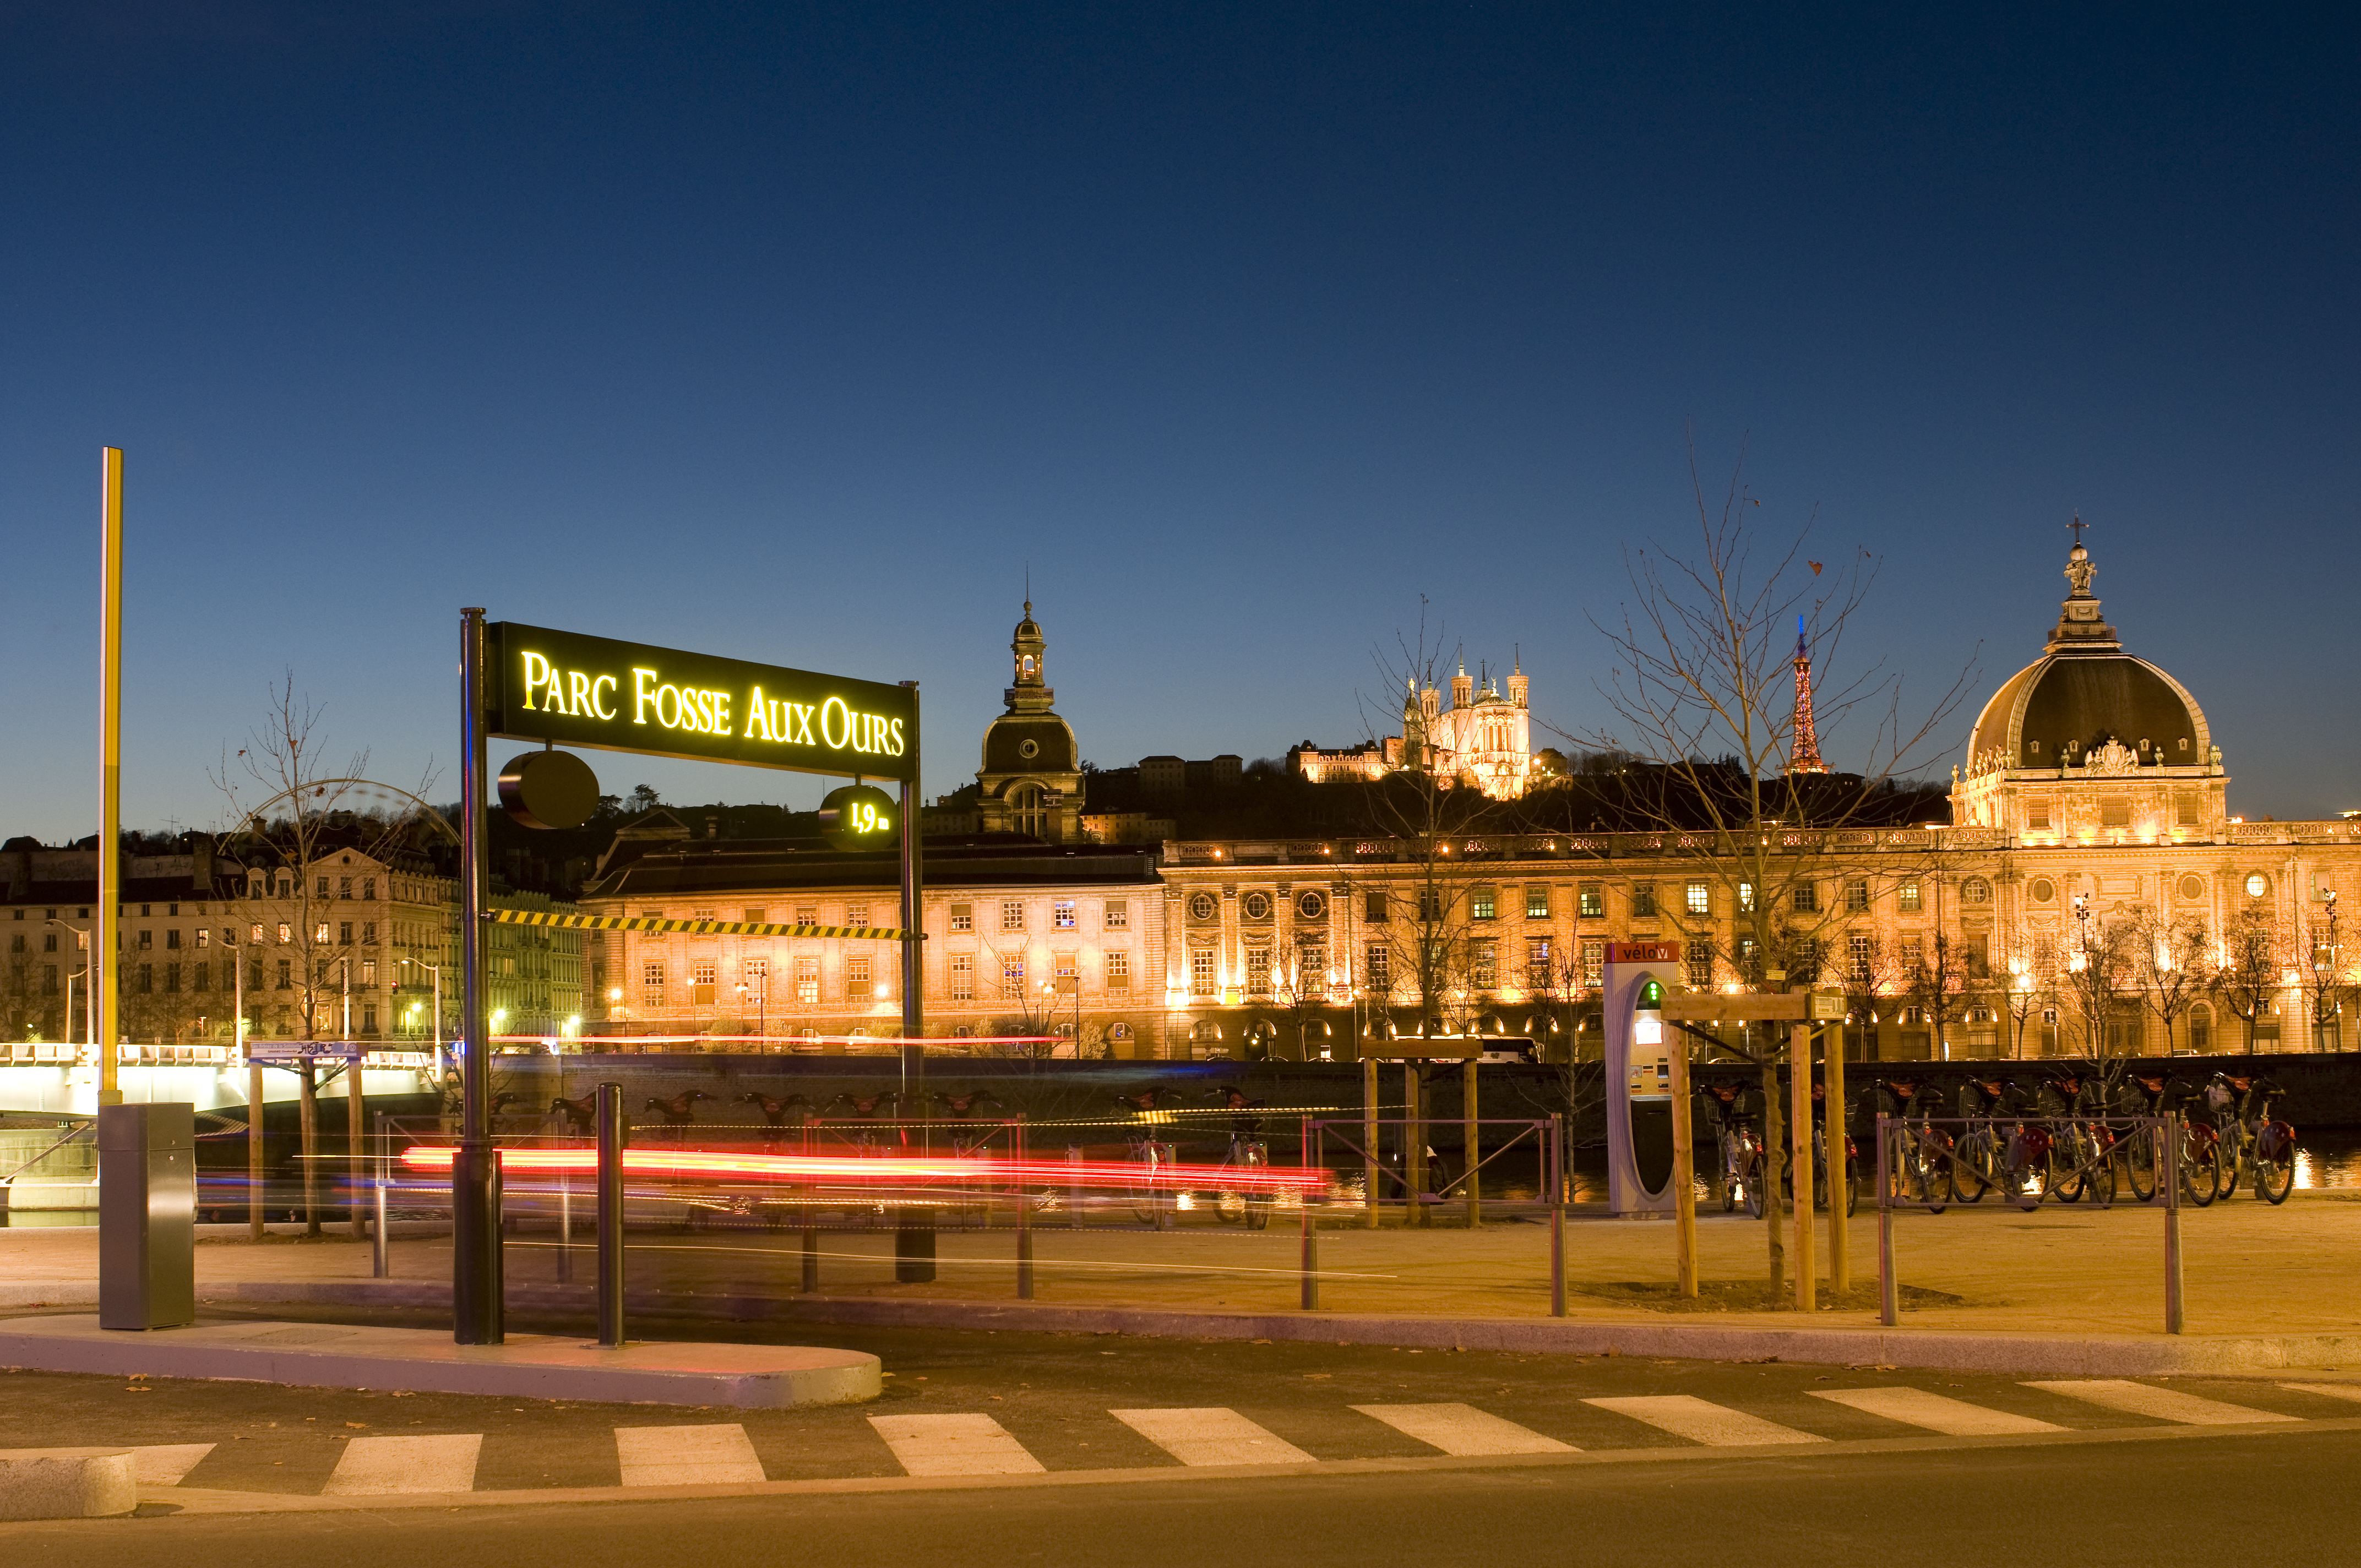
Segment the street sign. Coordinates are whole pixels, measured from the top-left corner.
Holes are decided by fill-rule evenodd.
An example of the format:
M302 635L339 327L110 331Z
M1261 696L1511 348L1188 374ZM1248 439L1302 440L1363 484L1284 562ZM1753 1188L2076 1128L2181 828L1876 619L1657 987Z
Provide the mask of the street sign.
M872 785L846 785L830 792L824 799L818 816L821 831L836 848L848 850L891 848L896 841L895 828L900 811L892 797Z
M577 746L859 777L914 780L918 751L916 695L906 687L500 621L484 627L489 664L483 698L489 734Z
M247 1063L250 1066L293 1066L307 1061L357 1062L365 1056L367 1047L359 1042L291 1040L247 1040L245 1047Z

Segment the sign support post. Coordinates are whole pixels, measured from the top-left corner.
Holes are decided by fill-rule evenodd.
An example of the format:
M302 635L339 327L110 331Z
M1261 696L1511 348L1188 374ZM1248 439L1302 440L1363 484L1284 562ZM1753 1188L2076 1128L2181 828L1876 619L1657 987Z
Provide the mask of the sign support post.
M909 696L912 720L908 744L911 774L900 782L901 830L899 852L902 1003L903 1114L921 1122L921 1154L930 1153L925 1123L928 1118L923 1044L922 853L919 817L923 807L919 784L917 713L918 696L917 681L900 683ZM903 1207L896 1231L896 1280L907 1283L931 1282L936 1277L936 1226L933 1207L923 1203Z
M1794 1216L1795 1299L1796 1310L1808 1313L1816 1310L1817 1262L1813 1236L1813 1120L1810 1102L1811 1032L1807 1023L1798 1021L1789 1025L1790 1099L1789 1132Z
M462 1116L460 1142L453 1165L455 1339L460 1343L494 1344L504 1342L502 1259L500 1242L498 1155L489 1133L489 1047L482 959L483 924L488 899L485 832L487 745L483 681L484 609L471 607L462 610L461 875L462 1037L461 1042Z
M1849 1158L1850 1120L1844 1108L1846 1027L1842 1022L1830 1022L1826 1029L1825 1076L1826 1108L1824 1138L1828 1173L1829 1254L1829 1291L1839 1300L1850 1290L1849 1213L1854 1172Z
M123 450L107 446L103 452L100 740L100 818L97 840L97 905L85 971L93 1022L91 1039L98 1068L97 1104L103 1107L123 1103L118 1077L121 883L120 805L121 596Z

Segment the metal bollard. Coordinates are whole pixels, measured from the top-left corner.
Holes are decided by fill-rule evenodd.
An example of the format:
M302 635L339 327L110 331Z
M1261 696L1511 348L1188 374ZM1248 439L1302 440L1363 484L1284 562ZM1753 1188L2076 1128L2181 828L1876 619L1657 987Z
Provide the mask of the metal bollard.
M2158 1123L2157 1135L2163 1146L2159 1168L2165 1193L2165 1332L2173 1335L2183 1332L2182 1279L2180 1203L2180 1125L2176 1118Z
M562 1283L570 1282L572 1277L571 1258L571 1201L570 1176L561 1172L558 1182L559 1211L558 1221L558 1239L556 1255L556 1279Z
M376 1117L377 1144L374 1181L374 1212L372 1260L374 1277L383 1278L390 1277L388 1187L390 1183L390 1137L387 1114L379 1112Z
M1015 1131L1016 1178L1016 1298L1027 1301L1034 1298L1034 1261L1030 1196L1023 1176L1027 1162L1027 1146L1021 1119Z
M1561 1113L1553 1113L1549 1121L1550 1157L1548 1161L1551 1187L1550 1255L1552 1316L1565 1318L1567 1310L1565 1262L1565 1179Z
M621 1085L609 1081L597 1086L598 1325L599 1345L617 1348L624 1343L624 1294L625 1287L623 1146L628 1125L622 1104Z
M1301 1310L1312 1311L1320 1310L1318 1236L1312 1193L1307 1188L1300 1190L1299 1201L1301 1230L1300 1257L1301 1281ZM1312 1143L1309 1118L1304 1118L1301 1146L1308 1151ZM1311 1167L1307 1157L1302 1168L1308 1173Z
M1893 1210L1890 1181L1894 1163L1891 1157L1894 1135L1889 1128L1887 1113L1880 1112L1877 1117L1877 1157L1876 1173L1879 1227L1879 1261L1881 1322L1887 1327L1896 1326L1898 1319L1898 1289L1894 1269L1892 1234Z
M1083 1222L1083 1188L1078 1173L1069 1178L1068 1190L1069 1223L1071 1228L1082 1228ZM1066 1154L1070 1167L1079 1168L1083 1160L1083 1150L1080 1145L1070 1144Z

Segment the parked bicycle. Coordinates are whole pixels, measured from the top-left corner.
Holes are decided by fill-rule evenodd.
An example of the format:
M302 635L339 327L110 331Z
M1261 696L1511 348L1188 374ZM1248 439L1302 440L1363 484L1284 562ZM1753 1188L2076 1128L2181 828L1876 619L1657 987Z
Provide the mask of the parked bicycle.
M1236 1113L1232 1118L1227 1148L1219 1168L1257 1173L1268 1166L1268 1144L1260 1137L1264 1120L1251 1113L1266 1102L1250 1099L1235 1085L1217 1085L1210 1097ZM1258 1183L1218 1184L1212 1197L1215 1218L1223 1223L1243 1223L1252 1231L1268 1227L1271 1211L1271 1192Z
M1888 1179L1898 1197L1940 1213L1951 1195L1950 1170L1955 1152L1954 1138L1933 1122L1941 1110L1938 1092L1931 1086L1916 1080L1889 1080L1884 1087L1895 1104L1900 1134L1895 1139Z
M2191 1102L2203 1100L2203 1090L2177 1084L2167 1075L2134 1074L2133 1085L2146 1102L2147 1115L2169 1119L2167 1135L2175 1139L2182 1195L2198 1207L2210 1205L2220 1191L2221 1169L2219 1132L2214 1123L2202 1114L2190 1115ZM2154 1195L2159 1181L2151 1172L2143 1192L2141 1180L2135 1177L2132 1190L2144 1201Z
M1722 1211L1730 1213L1743 1201L1752 1217L1760 1218L1763 1208L1761 1184L1762 1144L1755 1123L1741 1112L1741 1091L1730 1084L1702 1085L1698 1091L1713 1124L1717 1151L1717 1181Z
M1997 1188L2004 1200L2029 1210L2037 1206L2043 1195L2050 1154L2050 1135L2038 1122L2022 1119L2022 1091L2012 1081L1974 1077L1969 1083L1976 1123L1960 1136L1951 1168L1952 1193L1962 1202L1974 1203Z
M2052 1132L2046 1190L2065 1203L2078 1202L2087 1192L2100 1207L2111 1206L2118 1190L2116 1135L2102 1114L2103 1089L2094 1080L2071 1069L2052 1080L2049 1087L2063 1110L2064 1127Z
M1813 1140L1815 1168L1814 1207L1833 1211L1833 1191L1826 1135L1826 1082L1817 1080L1812 1085ZM1842 1174L1845 1216L1851 1217L1858 1208L1860 1167L1858 1147L1850 1132L1850 1115L1844 1113L1839 1119L1845 1127Z
M2214 1107L2220 1151L2221 1195L2227 1197L2250 1177L2257 1196L2275 1205L2285 1202L2292 1189L2296 1146L2292 1125L2270 1115L2270 1102L2285 1092L2270 1080L2215 1073L2208 1092L2209 1102Z

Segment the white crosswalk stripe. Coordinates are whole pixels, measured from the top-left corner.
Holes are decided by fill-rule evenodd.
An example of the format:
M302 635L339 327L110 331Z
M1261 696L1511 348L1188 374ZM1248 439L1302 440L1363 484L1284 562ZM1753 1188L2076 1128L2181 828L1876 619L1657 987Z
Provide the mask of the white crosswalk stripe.
M1462 1403L1432 1403L1405 1405L1357 1405L1351 1408L1448 1454L1466 1456L1499 1455L1578 1452L1573 1446Z
M1231 1409L1220 1407L1147 1409L1115 1409L1108 1412L1189 1466L1313 1463L1312 1456Z
M2125 1379L2031 1381L2025 1385L2125 1413L2146 1416L2170 1422L2195 1425L2235 1425L2292 1421L2295 1418Z
M1828 1440L1691 1396L1588 1398L1583 1402L1628 1416L1699 1443L1715 1446L1818 1443Z
M639 1486L699 1484L741 1484L764 1481L765 1474L742 1425L734 1422L707 1425L615 1428L614 1434L623 1486Z
M404 1494L472 1491L482 1440L482 1434L365 1436L350 1440L322 1492L333 1496L385 1496Z
M1044 1472L1045 1467L990 1415L946 1413L875 1416L867 1418L908 1475L916 1476L1027 1474Z
M2290 1390L2313 1394L2353 1402L2361 1402L2361 1385L2339 1383L2304 1382L2284 1382L2279 1386Z
M1815 1397L1900 1422L1952 1436L2015 1435L2068 1430L2054 1423L1993 1409L1915 1387L1887 1387L1811 1391Z
M137 1485L144 1486L169 1486L178 1485L195 1465L217 1445L211 1442L136 1446L132 1450Z

